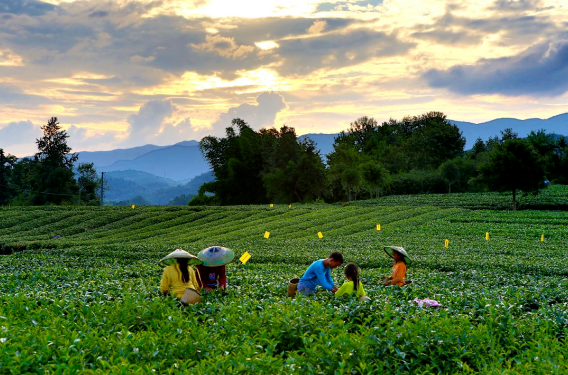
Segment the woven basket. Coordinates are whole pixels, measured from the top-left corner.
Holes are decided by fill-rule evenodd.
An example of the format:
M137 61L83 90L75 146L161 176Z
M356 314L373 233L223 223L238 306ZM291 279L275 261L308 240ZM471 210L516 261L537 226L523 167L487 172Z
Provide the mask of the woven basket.
M192 304L191 305L201 302L201 295L195 289L191 288L186 288L185 292L182 296L181 298L181 302L186 305Z
M297 287L299 282L299 278L295 278L290 280L287 289L287 293L288 297L295 297L297 291Z

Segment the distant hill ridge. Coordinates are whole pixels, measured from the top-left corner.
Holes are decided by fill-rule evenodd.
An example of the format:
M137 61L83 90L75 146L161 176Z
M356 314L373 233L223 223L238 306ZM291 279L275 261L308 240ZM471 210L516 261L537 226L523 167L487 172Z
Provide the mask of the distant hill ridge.
M79 159L80 163L93 162L98 171L111 172L129 170L141 171L165 178L180 182L188 182L196 176L208 172L210 168L199 150L199 142L194 140L180 142L169 146L146 145L127 149L121 149L109 151L87 152L79 152ZM525 137L532 131L543 129L549 133L568 134L568 114L564 113L547 119L532 119L522 120L511 118L503 118L477 124L469 122L450 120L449 121L459 127L466 139L466 149L470 149L478 137L485 141L490 137L499 136L501 131L507 128L511 128L521 137ZM333 150L333 144L336 134L311 133L299 136L300 140L308 137L314 140L323 157Z

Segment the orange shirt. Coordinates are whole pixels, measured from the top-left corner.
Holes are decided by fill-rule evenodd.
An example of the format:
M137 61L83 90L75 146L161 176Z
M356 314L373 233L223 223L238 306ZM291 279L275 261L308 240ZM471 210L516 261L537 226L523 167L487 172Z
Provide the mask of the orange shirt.
M393 266L393 269L391 277L391 283L392 285L396 285L403 286L404 285L407 268L405 263L401 261L398 261L400 262L396 262Z

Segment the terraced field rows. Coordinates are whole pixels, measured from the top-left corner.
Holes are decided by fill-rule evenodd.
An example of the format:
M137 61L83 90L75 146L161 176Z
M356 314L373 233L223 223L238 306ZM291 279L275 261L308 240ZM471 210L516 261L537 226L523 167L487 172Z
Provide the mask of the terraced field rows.
M190 208L186 207L88 208L0 208L0 267L0 373L44 372L143 373L159 372L214 373L240 372L247 373L566 373L566 336L568 332L568 213L560 211L492 211L414 204L400 206L367 203L344 206L303 206ZM229 290L205 295L201 304L180 309L174 299L160 297L157 288L162 270L156 261L178 246L194 253L211 244L228 245L238 256L248 250L253 256L245 266L235 262L228 265ZM311 262L337 249L361 267L362 280L372 301L363 305L350 298L338 299L323 291L312 298L285 298L286 281L301 274ZM414 281L409 287L382 288L379 279L390 272L391 262L380 248L385 245L402 245L412 254L408 277ZM441 301L443 309L419 309L412 299L427 297ZM345 281L340 268L331 272L337 284ZM262 238L265 230L271 231L270 239ZM317 239L317 231L323 231L324 239ZM444 239L449 239L449 248L444 247Z

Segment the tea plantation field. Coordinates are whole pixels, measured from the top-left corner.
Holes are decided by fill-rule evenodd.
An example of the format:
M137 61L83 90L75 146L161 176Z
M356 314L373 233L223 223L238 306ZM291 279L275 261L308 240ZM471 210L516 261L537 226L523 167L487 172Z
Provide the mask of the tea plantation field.
M0 318L0 373L230 373L381 373L567 373L568 343L568 211L516 211L475 209L436 204L436 198L419 198L398 206L388 199L341 206L315 205L280 206L202 207L88 207L0 208ZM238 257L247 250L253 257L245 266L236 261L227 266L229 290L205 295L201 304L180 309L174 299L161 297L158 288L162 270L156 261L177 247L194 253L213 244L231 247ZM337 299L323 290L311 298L286 299L287 280L300 276L311 262L337 250L361 267L362 279L371 301L365 304L349 298ZM381 251L383 245L402 245L412 256L408 276L414 283L404 288L379 286L380 276L389 274L393 262ZM414 298L436 298L443 305L442 309L417 308ZM341 268L331 272L337 285L345 282ZM432 206L420 200L432 199Z

